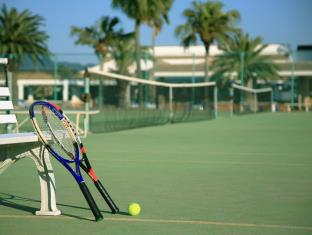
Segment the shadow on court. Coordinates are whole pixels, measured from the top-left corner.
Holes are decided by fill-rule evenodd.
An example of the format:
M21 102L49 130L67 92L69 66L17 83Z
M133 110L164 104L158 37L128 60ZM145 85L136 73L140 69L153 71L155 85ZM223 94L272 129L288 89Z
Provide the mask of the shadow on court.
M11 194L0 192L0 206L3 206L8 207L27 212L34 214L39 208L26 205L25 206L25 202L34 202L39 203L42 201L35 199L29 198ZM59 203L56 204L59 206L77 209L86 210L90 211L90 209L91 208L78 206ZM72 214L64 213L62 210L62 215L82 220L93 221L93 219L90 219L85 217L77 216ZM101 213L112 214L110 211L102 210L101 209ZM117 214L125 215L129 215L128 213L124 212L120 212Z

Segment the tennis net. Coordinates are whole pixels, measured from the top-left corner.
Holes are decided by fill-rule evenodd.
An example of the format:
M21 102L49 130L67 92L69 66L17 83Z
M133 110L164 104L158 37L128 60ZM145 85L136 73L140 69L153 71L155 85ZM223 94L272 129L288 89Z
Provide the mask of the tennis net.
M97 106L100 107L100 113L90 117L90 128L91 132L106 132L133 128L171 123L205 120L217 117L217 91L215 82L193 83L168 83L159 81L146 80L133 77L89 69L88 73L90 78L99 80L99 97Z
M239 114L253 113L264 112L268 112L272 111L273 99L273 92L272 88L266 88L254 89L247 87L241 86L236 84L232 84L232 113Z

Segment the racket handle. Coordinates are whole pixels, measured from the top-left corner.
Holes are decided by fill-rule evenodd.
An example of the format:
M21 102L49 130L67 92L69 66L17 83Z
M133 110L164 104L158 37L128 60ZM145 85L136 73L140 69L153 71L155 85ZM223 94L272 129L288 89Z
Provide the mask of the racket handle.
M113 214L115 214L119 212L119 209L114 202L110 196L105 188L100 181L101 180L96 180L98 181L94 181L94 183L96 187L106 202L107 204L110 208Z
M92 212L95 217L95 220L98 221L99 221L103 219L103 217L101 213L92 196L90 192L85 183L86 182L81 182L79 185L82 192Z

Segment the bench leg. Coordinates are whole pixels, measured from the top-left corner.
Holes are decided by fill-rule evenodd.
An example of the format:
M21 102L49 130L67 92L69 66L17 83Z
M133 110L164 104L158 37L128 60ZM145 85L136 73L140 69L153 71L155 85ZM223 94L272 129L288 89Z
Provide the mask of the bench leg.
M50 160L49 154L47 150L41 145L35 144L31 144L27 145L20 145L22 146L10 145L0 146L0 174L8 168L14 163L20 159L25 157L29 157L34 160L36 165L39 177L41 192L41 206L40 211L36 211L36 215L60 215L61 211L57 209L56 202L55 181L53 169Z
M55 179L53 169L50 160L49 154L47 150L43 147L41 146L36 152L32 152L30 156L35 162L39 176L41 192L41 207L40 211L36 211L36 215L60 215L61 211L57 209L56 204L56 194Z

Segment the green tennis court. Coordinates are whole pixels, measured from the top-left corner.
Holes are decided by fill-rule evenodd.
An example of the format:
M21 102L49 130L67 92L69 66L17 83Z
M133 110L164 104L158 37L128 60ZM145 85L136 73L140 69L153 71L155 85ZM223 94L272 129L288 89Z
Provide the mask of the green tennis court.
M36 168L30 159L23 159L0 176L0 234L169 234L312 234L312 145L311 138L312 130L312 113L268 113L266 114L248 115L231 118L220 118L216 120L151 127L111 133L90 135L85 141L93 165L122 211L126 212L128 203L135 201L141 203L142 213L135 218L124 214L112 215L105 203L89 181L88 185L105 217L103 221L94 223L92 214L72 177L56 160L52 160L56 178L58 208L62 211L62 215L54 217L39 217L32 214L40 208L40 190Z

